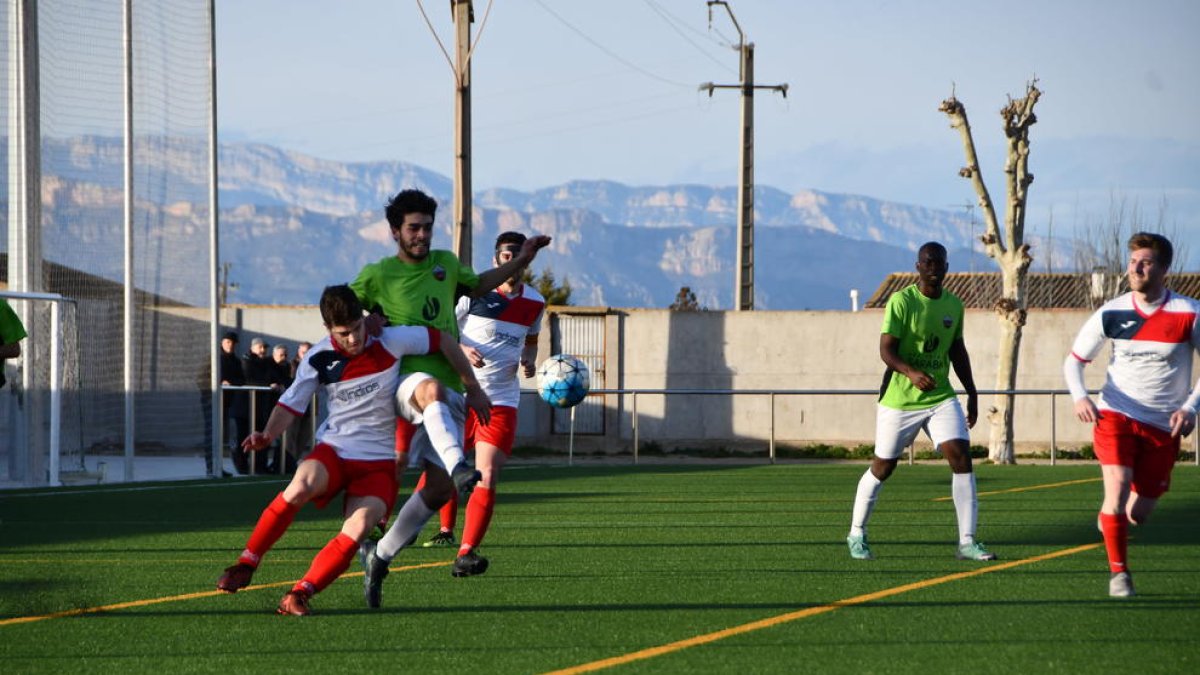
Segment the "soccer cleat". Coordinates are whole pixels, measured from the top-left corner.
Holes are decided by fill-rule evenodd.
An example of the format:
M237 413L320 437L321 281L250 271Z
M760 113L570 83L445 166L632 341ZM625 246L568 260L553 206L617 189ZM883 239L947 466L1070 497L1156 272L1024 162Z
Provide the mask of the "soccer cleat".
M282 615L305 616L312 613L308 603L311 595L303 591L292 590L285 594L278 605L277 613Z
M389 572L388 563L379 558L375 553L376 545L374 541L367 540L360 544L360 556L364 569L364 597L369 608L380 608L382 599L382 582Z
M488 568L488 559L478 555L473 551L468 551L466 554L458 556L455 561L452 570L452 576L457 577L463 577L483 574Z
M873 556L867 543L865 534L863 535L852 535L847 537L847 542L851 557L858 560L873 560Z
M423 544L424 548L439 547L451 547L457 544L455 537L451 531L440 531Z
M971 543L959 545L957 551L957 558L961 560L989 561L998 559L996 555L986 549L982 543L974 541L970 542Z
M232 566L226 568L216 584L219 590L229 593L233 593L240 589L249 585L256 568L246 563L240 562Z
M462 495L468 495L473 489L474 485L482 479L482 473L472 467L464 460L455 466L451 473L451 477L457 491Z
M1128 571L1113 574L1110 579L1109 588L1109 595L1112 597L1131 597L1136 594L1133 584L1131 575Z

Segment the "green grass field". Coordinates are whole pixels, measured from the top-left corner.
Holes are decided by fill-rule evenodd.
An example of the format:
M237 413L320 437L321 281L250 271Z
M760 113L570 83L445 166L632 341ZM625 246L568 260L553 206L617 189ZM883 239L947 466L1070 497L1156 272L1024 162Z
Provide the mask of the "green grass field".
M1180 465L1152 523L1134 529L1129 556L1139 595L1123 601L1107 597L1107 568L1094 520L1102 491L1097 466L980 466L980 538L1001 557L991 564L955 560L955 524L945 465L900 466L883 491L870 526L876 561L850 561L844 543L855 485L865 465L851 464L511 467L504 475L493 525L482 551L493 563L486 575L459 580L449 576L453 550L409 548L393 562L381 611L364 608L359 565L313 600L314 615L301 618L274 615L275 604L338 527L337 509L306 507L258 571L254 585L232 596L214 591L215 578L234 559L262 508L283 485L279 480L249 479L0 493L0 668L5 672L378 672L539 673L558 670L633 672L991 673L1100 672L1122 667L1138 673L1200 672L1200 469Z

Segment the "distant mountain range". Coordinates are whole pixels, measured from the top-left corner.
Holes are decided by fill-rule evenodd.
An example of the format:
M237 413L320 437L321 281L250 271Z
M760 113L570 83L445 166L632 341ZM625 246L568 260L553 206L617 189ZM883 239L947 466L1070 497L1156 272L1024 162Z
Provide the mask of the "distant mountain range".
M510 229L550 234L555 242L539 256L533 270L549 269L571 283L573 304L628 307L667 307L682 286L690 286L704 307L726 309L733 303L736 188L693 185L629 186L607 181L574 181L530 192L495 188L475 194L475 267L489 265L490 244L499 232ZM222 258L233 263L231 278L239 284L232 302L310 303L314 287L352 278L364 263L395 252L383 218L383 204L399 189L413 186L439 199L439 245L451 247L449 178L405 162L345 163L322 160L264 145L241 144L221 146ZM848 309L852 287L865 300L889 272L912 269L915 247L933 238L949 246L954 269L995 269L983 255L968 256L973 226L958 212L891 203L865 197L806 191L790 194L762 184L756 189L756 306L762 309ZM322 262L302 277L287 272L302 261ZM278 237L287 242L251 257L259 243Z
M733 299L736 187L695 185L629 186L607 181L574 181L530 192L494 188L475 194L475 268L488 266L491 243L499 232L511 229L549 234L555 241L534 263L535 273L547 268L573 286L572 304L623 307L667 307L682 286L689 286L707 309L730 309ZM351 280L365 263L395 253L383 216L383 204L399 189L415 186L439 200L437 246L450 249L450 179L406 162L338 163L259 144L225 144L220 147L220 252L231 282L227 302L254 304L313 304L322 286ZM864 197L804 190L792 194L762 184L756 188L756 307L775 310L849 308L851 288L865 301L889 272L911 270L917 245L932 239L946 243L954 271L995 270L994 262L968 250L983 227L966 219L961 210L939 210ZM122 278L120 139L90 137L44 142L44 208L49 212L48 257L106 278ZM205 250L203 172L185 160L192 149L185 143L168 144L142 156L144 176L135 175L140 207L172 237L167 244L144 242L175 273L137 281L151 290L187 302L204 303L207 275L189 263Z

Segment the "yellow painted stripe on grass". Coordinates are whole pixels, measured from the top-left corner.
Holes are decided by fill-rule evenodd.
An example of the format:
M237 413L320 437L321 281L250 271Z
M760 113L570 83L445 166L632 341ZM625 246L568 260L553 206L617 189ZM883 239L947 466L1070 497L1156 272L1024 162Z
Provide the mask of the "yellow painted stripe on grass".
M0 626L14 625L59 618L63 618L146 606L165 603L228 595L225 591L212 590L172 596L139 600L87 608L80 608L47 614L12 618L0 620ZM298 581L296 580L246 586L238 592L242 592L292 586ZM452 561L388 568L393 572L410 571L428 568L451 566ZM342 575L338 578L362 577L364 572L355 572Z
M1035 490L1061 487L1080 484L1101 482L1103 477L1094 477L1096 478L1081 479L1054 483L1020 487L1001 490L979 492L977 496L984 496L1009 493L1014 493ZM953 497L939 497L932 500L935 501L949 501Z
M689 648L714 642L730 637L767 628L832 611L946 583L1009 569L1042 561L1073 555L1100 547L1102 543L1094 543L1053 552L1016 561L997 564L895 587L748 623L616 657L609 658L551 672L546 675L570 675L595 671L663 655Z

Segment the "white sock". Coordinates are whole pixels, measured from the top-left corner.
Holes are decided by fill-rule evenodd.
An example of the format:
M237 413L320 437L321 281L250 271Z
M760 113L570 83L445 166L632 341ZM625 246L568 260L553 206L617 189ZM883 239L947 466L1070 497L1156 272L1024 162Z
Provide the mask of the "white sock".
M457 424L449 406L441 401L434 401L422 411L424 428L434 449L442 461L447 472L451 472L455 466L464 460L464 455L461 445L462 428Z
M957 516L959 535L959 545L971 544L974 540L977 517L977 496L975 474L971 473L952 473L952 496Z
M414 492L403 505L397 514L395 520L387 532L378 542L376 546L376 556L385 562L389 562L414 539L429 519L436 511L428 508L418 492Z
M850 536L866 536L866 525L883 483L868 469L859 481L854 504Z

